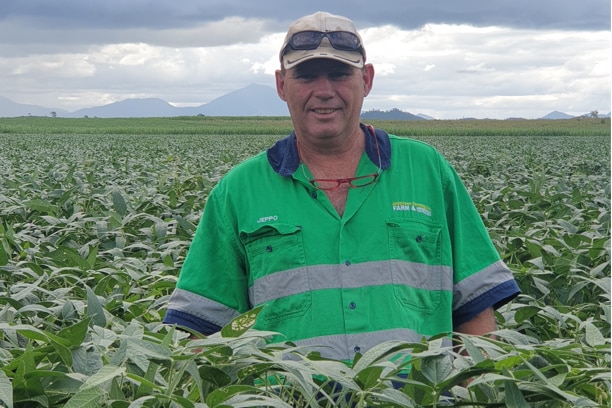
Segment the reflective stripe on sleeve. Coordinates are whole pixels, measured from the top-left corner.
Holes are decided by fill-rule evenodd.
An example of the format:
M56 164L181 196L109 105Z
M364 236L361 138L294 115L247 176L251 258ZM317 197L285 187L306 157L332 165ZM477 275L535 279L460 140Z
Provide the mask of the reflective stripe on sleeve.
M504 262L500 260L492 264L480 271L469 276L456 284L453 290L453 304L452 309L457 310L476 298L502 284L513 279L511 272Z
M194 293L177 288L173 293L168 303L168 310L177 310L197 317L222 327L240 314L237 311L222 304Z

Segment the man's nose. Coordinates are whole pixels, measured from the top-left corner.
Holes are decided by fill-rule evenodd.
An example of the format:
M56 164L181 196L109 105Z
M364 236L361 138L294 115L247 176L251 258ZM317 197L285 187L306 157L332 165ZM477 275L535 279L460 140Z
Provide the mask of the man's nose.
M316 79L314 84L315 88L315 92L316 96L321 97L331 97L334 93L334 89L333 84L329 77L325 74L320 74Z

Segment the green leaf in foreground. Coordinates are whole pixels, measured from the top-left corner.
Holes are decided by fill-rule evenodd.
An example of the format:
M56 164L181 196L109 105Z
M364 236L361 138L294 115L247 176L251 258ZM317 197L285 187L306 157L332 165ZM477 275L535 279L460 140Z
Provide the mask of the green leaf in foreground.
M106 326L106 319L103 308L98 298L91 288L86 287L87 295L87 313L91 318L94 324L95 325L103 327Z
M0 406L5 406L8 408L13 408L13 394L12 385L10 380L4 372L3 370L0 370Z
M58 336L69 341L71 346L75 347L79 346L84 342L86 338L88 333L89 325L91 318L87 318L67 327L58 332Z
M590 322L584 322L586 329L586 337L585 339L588 345L592 347L604 345L606 342L606 340L597 327Z
M235 318L228 324L222 328L221 333L222 337L230 337L228 338L238 337L243 334L255 324L257 317L265 305L263 305L252 309L245 313Z
M64 406L64 408L98 408L101 406L100 402L105 395L106 395L106 391L100 387L88 387L90 388L85 388L77 392Z
M259 388L245 385L234 385L213 391L206 400L207 405L211 407L245 407L264 406L284 408L291 408L291 405L288 404L279 399L276 399L264 396Z
M505 398L505 403L508 408L529 408L529 406L519 389L514 382L509 380L504 380Z

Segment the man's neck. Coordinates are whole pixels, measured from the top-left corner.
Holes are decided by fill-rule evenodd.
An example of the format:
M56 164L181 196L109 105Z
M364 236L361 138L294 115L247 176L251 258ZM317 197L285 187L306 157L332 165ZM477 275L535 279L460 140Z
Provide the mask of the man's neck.
M298 137L298 148L301 161L305 163L315 178L342 178L353 177L360 159L365 147L365 141L362 130L358 127L358 133L353 135L345 142L339 145L332 142L325 144L322 143L317 145L311 144L303 140Z

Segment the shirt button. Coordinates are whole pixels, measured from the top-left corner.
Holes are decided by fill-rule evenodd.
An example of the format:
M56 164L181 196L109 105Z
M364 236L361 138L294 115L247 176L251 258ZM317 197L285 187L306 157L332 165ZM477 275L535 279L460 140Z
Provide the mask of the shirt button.
M344 260L346 261L344 262L346 266L350 266L351 264L352 263L348 260Z
M350 302L349 304L349 308L351 309L355 309L356 307L356 303L354 302Z
M273 249L272 246L268 245L265 250L267 251L265 252L272 252Z
M416 237L416 241L418 242L422 242L423 239L422 236L421 237L420 235Z
M318 194L316 190L312 190L314 191L311 191L311 198L316 199L318 196Z
M354 352L357 353L361 351L359 350L361 350L359 346L358 345L354 347Z

